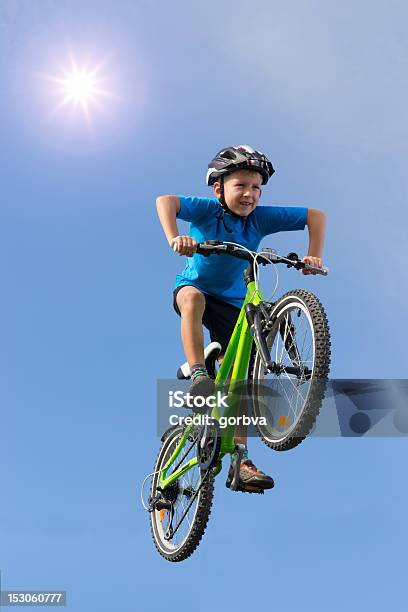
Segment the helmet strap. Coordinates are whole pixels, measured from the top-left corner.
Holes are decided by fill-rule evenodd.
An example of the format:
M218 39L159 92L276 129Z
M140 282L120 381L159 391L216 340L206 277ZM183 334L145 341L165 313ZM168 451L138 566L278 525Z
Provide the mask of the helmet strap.
M224 189L224 177L223 174L220 178L220 196L219 200L222 207L227 213L229 210L225 200Z

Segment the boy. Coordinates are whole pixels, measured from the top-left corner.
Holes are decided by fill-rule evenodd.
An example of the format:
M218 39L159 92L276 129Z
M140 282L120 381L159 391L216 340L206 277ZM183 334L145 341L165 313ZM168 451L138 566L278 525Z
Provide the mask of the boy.
M261 185L265 185L274 172L273 166L264 154L246 145L223 148L208 165L207 185L213 186L215 198L175 196L159 196L156 201L158 214L170 246L176 252L189 258L182 273L177 275L173 306L181 318L181 335L186 358L190 366L192 382L190 390L191 395L208 395L214 392L214 383L208 375L204 363L204 345L202 323L209 329L211 340L220 342L222 349L220 356L221 360L233 330L246 293L242 274L248 263L222 254L206 258L195 253L197 243L211 239L238 243L255 252L263 237L280 231L301 230L307 225L309 232L309 250L303 261L313 266L322 267L322 253L325 225L325 215L320 210L297 207L257 206L261 195ZM257 469L249 458L246 448L240 471L239 489L243 491L263 490L274 487L273 479ZM176 218L191 222L190 236L179 235ZM235 442L246 444L246 437L235 435ZM231 481L232 471L230 467L227 484ZM303 270L304 275L311 272Z

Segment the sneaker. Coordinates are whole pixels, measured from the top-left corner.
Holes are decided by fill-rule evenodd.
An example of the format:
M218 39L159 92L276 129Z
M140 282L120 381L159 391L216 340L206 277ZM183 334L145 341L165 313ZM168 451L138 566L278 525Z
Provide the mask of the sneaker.
M263 491L274 487L274 482L272 478L257 468L250 459L244 459L241 463L237 490L244 492L263 493ZM230 488L234 473L233 465L231 464L226 482L226 486Z
M189 394L193 397L201 397L206 398L215 394L215 385L214 381L207 373L203 372L197 372L193 379L189 389ZM195 412L203 414L208 412L209 407L205 404L202 406L196 406L192 409Z

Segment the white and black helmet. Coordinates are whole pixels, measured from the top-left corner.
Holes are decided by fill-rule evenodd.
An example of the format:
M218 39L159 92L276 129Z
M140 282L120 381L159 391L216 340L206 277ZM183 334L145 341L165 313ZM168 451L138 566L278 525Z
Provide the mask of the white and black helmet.
M263 153L247 145L237 145L239 146L228 147L220 150L209 164L206 179L207 185L211 186L219 179L234 171L244 169L256 171L262 175L262 184L266 184L275 171L271 163Z

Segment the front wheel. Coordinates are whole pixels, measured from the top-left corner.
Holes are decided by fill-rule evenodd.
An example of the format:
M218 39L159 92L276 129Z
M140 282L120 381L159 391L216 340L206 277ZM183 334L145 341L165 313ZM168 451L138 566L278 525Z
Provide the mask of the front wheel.
M293 290L284 295L272 308L267 324L266 339L274 365L274 373L266 373L259 353L257 350L249 374L249 385L254 415L257 419L257 428L263 442L272 449L279 451L288 450L300 444L312 428L318 415L325 394L330 364L330 330L324 309L320 301L313 293L303 290Z
M154 499L157 494L170 509L160 508L151 510L150 517L152 537L158 551L166 560L174 562L182 561L190 556L199 544L206 527L211 510L214 491L214 476L212 470L202 470L198 464L191 468L175 482L161 492L159 488L160 473L173 453L181 439L183 432L183 426L172 428L165 434L163 444L159 452L154 469L150 493L150 499ZM191 448L183 460L183 464L194 458L196 454L196 446L191 444L194 440L192 434L188 439L178 459ZM198 490L191 507L190 501ZM171 530L175 532L172 536Z

